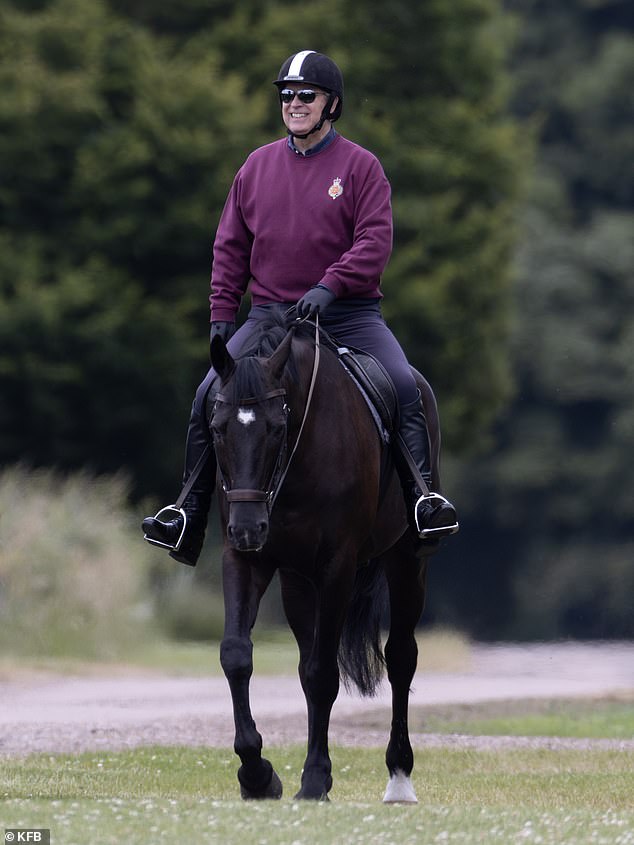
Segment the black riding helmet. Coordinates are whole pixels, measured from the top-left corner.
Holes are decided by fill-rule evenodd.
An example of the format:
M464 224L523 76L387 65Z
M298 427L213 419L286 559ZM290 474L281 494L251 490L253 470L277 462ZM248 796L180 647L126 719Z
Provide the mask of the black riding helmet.
M335 62L326 55L310 50L305 50L292 55L282 64L278 76L274 83L280 90L289 83L303 83L316 86L328 92L329 96L318 123L307 133L295 137L304 138L321 128L325 120L334 122L341 116L343 105L343 76ZM337 97L339 102L331 115L330 110Z

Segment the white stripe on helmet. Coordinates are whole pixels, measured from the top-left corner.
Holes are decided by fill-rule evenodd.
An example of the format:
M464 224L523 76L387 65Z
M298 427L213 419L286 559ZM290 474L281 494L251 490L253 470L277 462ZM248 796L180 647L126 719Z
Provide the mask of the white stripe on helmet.
M306 50L298 53L294 56L287 73L285 76L285 80L296 79L301 82L304 78L301 74L302 64L307 56L315 52L312 50Z

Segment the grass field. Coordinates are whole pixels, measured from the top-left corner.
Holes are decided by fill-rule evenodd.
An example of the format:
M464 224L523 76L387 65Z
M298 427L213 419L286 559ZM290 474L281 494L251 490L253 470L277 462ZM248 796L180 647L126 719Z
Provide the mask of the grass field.
M386 779L382 749L332 748L334 785L329 805L297 803L291 799L299 784L304 751L301 747L270 748L270 757L286 786L282 802L245 803L238 800L237 761L230 749L145 748L123 752L74 755L35 755L22 759L4 759L0 776L0 827L49 827L54 845L87 845L125 842L132 845L173 841L235 845L328 845L460 843L532 843L544 845L634 845L634 752L621 750L530 750L478 751L435 748L417 751L413 780L420 800L417 806L386 806L380 803ZM527 732L534 718L552 718L552 727L560 725L566 711L576 736L612 736L610 713L619 712L621 730L634 737L634 704L632 700L593 702L509 703L414 714L434 721L434 729L451 729L459 723L465 731L479 732L484 724L489 732Z
M50 827L53 842L63 845L98 843L150 843L167 841L251 845L314 845L342 843L491 843L634 843L634 757L624 752L534 751L477 752L434 749L418 753L414 779L420 802L417 806L385 806L380 803L385 777L380 749L332 749L335 783L328 806L294 802L290 796L298 784L303 756L301 748L273 749L270 756L285 782L289 795L280 802L244 803L237 800L236 764L230 751L153 748L114 754L88 754L75 757L40 755L5 765L0 784L0 814L5 827Z
M479 736L531 736L634 740L634 692L620 694L600 699L558 699L554 700L530 699L451 705L439 707L410 708L409 723L411 733L465 734ZM371 729L383 729L387 723L385 715L376 714L361 715L358 722Z
M298 746L269 749L268 754L284 782L285 794L281 802L245 803L238 799L237 759L230 749L148 748L77 755L40 754L21 759L0 758L0 831L4 828L50 828L52 845L149 845L174 841L204 845L455 845L494 843L509 845L634 845L634 754L631 750L522 748L491 751L463 750L458 747L418 749L413 779L420 803L415 806L384 806L381 801L387 777L383 748L331 748L334 783L329 804L315 805L292 801L300 781L304 749ZM410 728L415 733L634 739L634 694L596 700L512 701L411 709ZM156 670L177 674L207 674L220 671L217 646L157 642L137 651L126 664L107 664L108 671ZM420 639L421 669L457 671L469 669L469 646L459 636L435 632ZM286 633L268 633L256 638L255 662L258 673L295 674L298 652ZM24 671L103 673L104 664L41 659L27 664L6 659L0 662L0 678ZM385 710L359 715L356 727L385 731L389 720Z

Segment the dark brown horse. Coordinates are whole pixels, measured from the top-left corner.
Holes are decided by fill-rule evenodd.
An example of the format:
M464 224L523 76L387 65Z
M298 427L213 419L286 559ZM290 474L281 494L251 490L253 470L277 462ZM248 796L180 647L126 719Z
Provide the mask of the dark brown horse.
M388 447L384 446L366 403L334 353L322 343L317 350L314 324L286 325L280 317L263 328L261 341L235 361L219 337L211 346L212 364L220 379L219 393L210 397L210 423L219 469L219 501L225 536L223 559L225 626L220 659L231 690L235 723L235 751L241 761L238 776L243 798L280 798L283 786L268 760L262 757L262 740L250 712L249 685L253 667L251 634L260 601L275 572L279 570L284 610L299 647L299 674L307 704L308 724L307 752L297 798L325 800L332 785L328 740L330 713L339 690L340 672L366 696L375 693L385 665L392 690L392 725L386 756L389 779L384 801L417 801L410 779L414 758L408 734L408 696L417 661L415 628L423 610L427 558L437 545L421 543L409 527L401 486ZM434 488L438 489L438 415L429 383L416 373L432 440ZM388 588L391 623L383 657L379 642L385 582Z

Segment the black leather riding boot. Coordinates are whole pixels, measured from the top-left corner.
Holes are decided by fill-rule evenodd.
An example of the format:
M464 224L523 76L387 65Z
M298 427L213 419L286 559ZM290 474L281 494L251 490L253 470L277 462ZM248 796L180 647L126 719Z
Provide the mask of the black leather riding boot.
M431 454L428 430L419 392L418 398L413 402L400 406L399 446L402 450L407 449L428 489L422 491L404 455L397 461L406 501L413 509L414 525L420 538L426 539L454 533L459 529L455 508L449 501L439 494L430 490L431 480Z
M210 448L209 453L200 470L197 478L182 505L186 520L179 513L172 519L165 521L150 516L143 520L142 527L147 540L171 549L169 553L172 558L187 565L195 566L201 551L205 535L209 510L216 477L216 463L214 451ZM186 444L185 463L183 485L187 482L209 442L209 438L197 413L193 412L190 422Z

